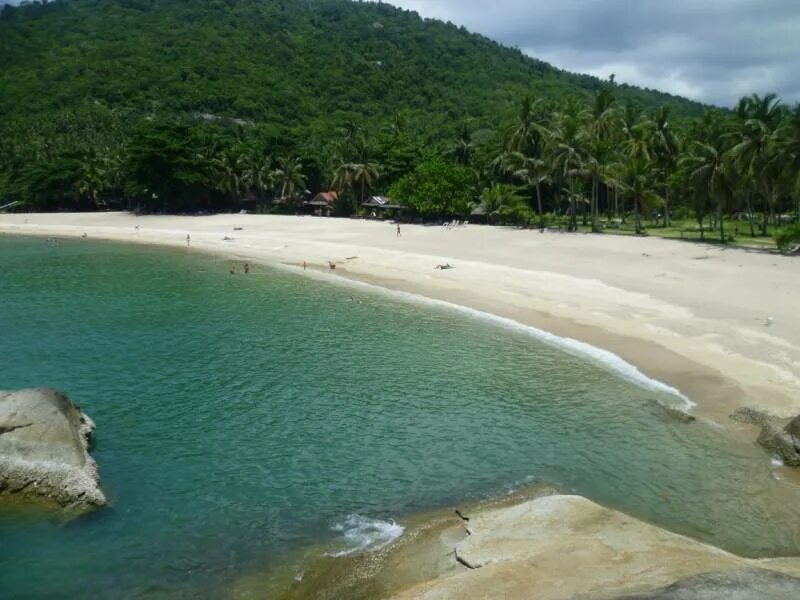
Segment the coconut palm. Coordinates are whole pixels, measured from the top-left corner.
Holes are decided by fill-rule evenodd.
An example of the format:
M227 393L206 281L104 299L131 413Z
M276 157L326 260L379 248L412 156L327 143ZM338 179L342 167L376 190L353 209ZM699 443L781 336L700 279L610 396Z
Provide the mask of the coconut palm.
M366 190L372 187L378 179L379 175L377 166L369 162L353 163L350 168L350 178L353 188L360 188L361 205L365 200Z
M461 126L458 139L452 149L452 154L458 164L464 165L468 165L471 163L475 148L472 139L472 133L468 125L466 123Z
M535 156L527 156L520 152L510 152L504 154L502 161L508 171L514 177L522 181L528 186L534 188L536 195L536 200L537 212L539 219L540 231L546 227L544 216L541 188L542 184L550 180L550 165L544 160Z
M281 200L294 199L299 191L304 191L306 184L306 178L303 172L304 167L302 161L299 157L279 157L276 162L278 167L271 172L272 180L276 190L280 190L279 197Z
M217 157L213 158L211 162L215 171L216 179L216 183L215 187L220 191L229 195L232 202L236 203L239 199L243 175L246 167L244 157L238 148L233 147L225 149Z
M770 142L780 122L781 114L780 101L774 93L761 97L755 94L749 97L741 99L737 107L736 114L740 125L738 134L741 139L730 151L737 164L746 174L752 191L761 196L763 207L762 235L766 235L769 215L773 210L772 194L773 180L768 170Z
M695 187L699 196L708 198L716 207L720 229L721 241L726 241L724 229L724 217L733 194L734 184L733 172L734 166L728 158L723 148L699 141L695 141L691 146L688 153L682 160L682 166L687 169L691 181Z
M627 158L621 163L616 165L614 183L620 191L624 198L632 199L635 219L635 234L640 235L645 232L641 222L641 210L649 210L661 203L661 199L656 193L652 177L653 167L652 163L639 156Z
M542 115L543 103L541 99L533 100L528 96L523 99L516 123L511 128L506 137L506 145L509 150L523 153L529 156L541 154L542 150L541 146L544 138L548 134Z
M651 140L652 151L664 189L663 203L664 211L663 227L668 227L670 223L669 205L670 201L670 190L669 181L677 166L679 150L679 141L671 126L670 117L670 107L661 105L656 111L652 119Z
M562 111L556 115L555 127L553 131L552 152L552 163L558 175L567 181L570 217L569 231L577 231L577 212L575 188L576 178L582 175L584 164L584 152L583 148L584 140L583 129L587 114L585 108L577 98L570 98L564 105Z

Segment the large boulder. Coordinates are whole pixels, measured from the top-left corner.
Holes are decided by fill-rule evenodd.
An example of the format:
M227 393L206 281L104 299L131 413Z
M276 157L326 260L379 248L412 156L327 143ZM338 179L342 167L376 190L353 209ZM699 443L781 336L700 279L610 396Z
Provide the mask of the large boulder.
M89 454L90 440L96 424L61 392L50 389L29 389L13 392L0 392L0 499L5 495L14 495L26 498L50 500L70 509L85 510L104 505L107 500L99 487L99 475L97 465Z
M800 416L788 421L774 417L752 408L744 407L735 411L731 417L739 422L755 425L762 428L756 442L766 449L774 456L778 457L785 465L793 467L800 467Z
M702 574L684 579L657 592L632 595L617 598L616 600L751 600L755 598L759 600L784 600L800 598L800 578L769 570L751 568L738 570Z

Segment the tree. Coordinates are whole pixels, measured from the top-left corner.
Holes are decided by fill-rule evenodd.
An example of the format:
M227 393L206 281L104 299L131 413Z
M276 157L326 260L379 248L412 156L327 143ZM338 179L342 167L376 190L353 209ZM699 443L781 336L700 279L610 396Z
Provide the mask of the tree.
M471 163L474 151L474 147L472 139L472 133L468 125L466 123L461 126L458 139L452 150L452 154L458 164L466 166Z
M736 113L740 124L739 132L740 140L730 151L738 166L744 170L749 180L750 189L762 198L763 210L762 235L767 235L768 216L773 210L772 196L773 178L767 173L770 145L770 141L780 121L780 101L774 93L761 97L755 94L740 100Z
M635 232L638 236L645 232L641 222L641 210L649 209L660 204L661 199L655 192L652 180L652 163L639 156L626 158L623 163L617 165L615 182L624 196L633 201L635 221Z
M447 216L467 216L475 196L473 191L475 176L472 171L460 165L449 163L437 157L420 163L413 172L403 177L390 188L389 195L395 200L412 208L420 215L440 217Z
M698 198L707 198L713 202L716 208L719 220L721 241L726 242L724 227L724 217L733 192L732 177L730 173L732 166L721 149L702 142L694 142L691 146L689 153L684 159L684 166L689 172L690 178L696 188Z
M543 159L532 156L526 156L520 152L510 152L503 155L503 162L510 173L516 178L522 181L535 190L537 211L539 222L540 230L544 230L546 225L543 208L541 186L544 183L550 180L550 167Z
M668 227L670 223L669 207L670 203L670 188L669 181L672 174L676 170L679 151L679 143L670 122L670 107L661 105L657 110L652 120L652 152L655 158L655 164L658 169L664 191L663 201L664 211L663 227Z
M575 179L581 175L584 164L583 146L583 127L587 114L586 109L578 99L570 98L563 107L561 112L556 115L553 137L552 163L558 173L568 184L567 191L570 209L570 216L569 231L577 231L577 196L575 192Z
M235 204L239 201L242 181L246 173L245 160L241 152L238 148L228 148L218 156L212 159L212 163L216 177L215 188L228 195L232 203Z
M299 191L305 191L306 180L303 170L303 164L300 158L296 157L279 157L277 160L277 168L272 171L272 180L276 190L280 190L278 197L282 200L290 200L295 198Z

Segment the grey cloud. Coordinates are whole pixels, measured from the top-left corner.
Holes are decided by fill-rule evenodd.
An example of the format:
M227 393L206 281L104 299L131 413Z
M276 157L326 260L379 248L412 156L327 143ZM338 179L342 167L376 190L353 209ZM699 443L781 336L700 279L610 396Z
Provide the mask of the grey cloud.
M425 16L446 19L509 45L517 46L529 54L565 69L606 77L613 72L617 74L617 80L689 96L710 103L732 106L742 94L777 92L788 102L800 102L800 41L800 0L494 0L490 3L480 0L393 0L393 4L414 10Z

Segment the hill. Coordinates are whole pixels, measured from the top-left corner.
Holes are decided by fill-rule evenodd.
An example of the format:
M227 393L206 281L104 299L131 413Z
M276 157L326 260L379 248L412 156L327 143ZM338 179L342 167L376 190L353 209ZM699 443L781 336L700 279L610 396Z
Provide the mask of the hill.
M485 118L502 111L526 93L555 98L572 93L587 94L603 84L594 77L571 74L448 23L421 19L417 14L380 3L357 3L341 0L58 0L49 3L3 8L0 24L0 115L7 120L24 115L37 119L90 100L117 109L145 112L155 109L214 115L325 131L333 123L387 118L402 111L433 116L436 122L451 121L467 116ZM700 114L700 104L665 94L621 86L620 95L648 107L669 103L681 114Z
M414 143L392 144L399 156L381 156L387 183L412 166L419 149L441 147L443 139L453 140L467 119L472 130L498 131L527 94L561 102L570 95L589 100L595 91L609 84L593 77L568 73L449 23L422 19L415 13L379 3L338 0L59 0L2 8L0 20L0 197L46 200L57 205L63 199L98 195L91 180L97 163L124 159L131 141L152 121L190 128L170 133L192 139L192 145L217 155L220 145L206 138L222 135L255 138L261 152L301 156L311 189L323 184L329 145L344 129L378 132L401 126ZM670 107L674 116L702 115L703 105L667 94L621 85L614 90L621 103L637 103L647 112L662 104ZM105 182L104 189L121 190L125 182ZM143 186L126 189L126 196L142 194Z

